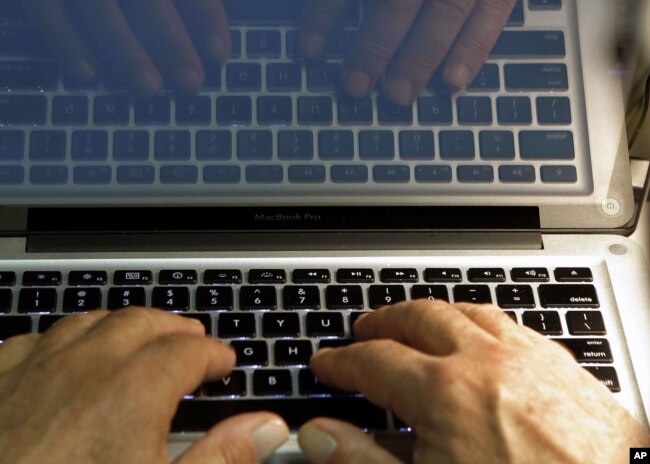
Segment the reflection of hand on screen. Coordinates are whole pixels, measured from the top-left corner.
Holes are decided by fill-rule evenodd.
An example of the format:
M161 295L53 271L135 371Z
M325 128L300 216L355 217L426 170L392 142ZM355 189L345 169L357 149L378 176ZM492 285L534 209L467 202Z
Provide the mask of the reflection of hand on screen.
M383 92L396 103L407 104L412 103L426 85L434 71L445 61L442 75L446 83L457 88L465 88L476 76L507 21L516 0L373 0L366 3L366 15L359 36L347 54L343 72L343 79L346 90L354 96L361 96L369 92L373 87L390 61L395 61L389 67ZM301 46L308 57L316 58L323 52L327 36L339 13L351 0L308 0L300 40Z
M91 36L117 74L139 94L154 94L163 87L163 79L182 92L196 92L201 86L206 75L198 55L200 50L207 60L225 61L230 51L230 36L226 14L221 0L143 0L131 1L105 0L22 0L23 5L34 18L53 51L73 78L83 81L93 80L98 71L96 58L82 37L87 34Z

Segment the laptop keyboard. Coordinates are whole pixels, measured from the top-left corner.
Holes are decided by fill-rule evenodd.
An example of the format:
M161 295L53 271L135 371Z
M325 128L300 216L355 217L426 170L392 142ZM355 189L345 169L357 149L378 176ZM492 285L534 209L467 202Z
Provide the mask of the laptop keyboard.
M495 303L516 321L563 344L583 366L614 392L621 392L605 321L592 269L588 267L518 267L502 268L468 267L394 268L360 267L317 268L212 269L114 269L0 270L0 340L24 333L45 331L65 315L105 308L116 310L129 305L153 306L197 319L203 323L208 334L232 345L237 353L237 366L230 376L222 380L205 384L182 401L173 427L175 431L205 430L218 420L238 412L264 409L278 412L295 428L309 418L321 415L337 417L368 429L404 428L397 418L370 404L362 396L342 392L320 384L308 368L309 357L319 348L344 346L354 342L353 323L362 314L388 304L410 299L425 298L455 302Z
M6 201L37 198L46 202L68 197L126 201L164 198L168 202L249 194L329 196L402 193L429 195L442 194L584 194L593 190L584 122L584 107L570 5L560 1L519 0L507 26L482 71L467 91L452 94L435 75L424 93L412 107L400 107L382 99L378 90L366 98L352 99L339 91L339 74L343 55L361 21L364 9L353 2L344 16L342 29L332 39L324 62L308 63L301 60L297 49L297 27L303 2L292 0L225 0L232 26L233 54L226 66L207 68L205 88L196 96L175 96L170 91L149 99L131 97L122 83L108 70L100 81L83 86L64 76L21 11L3 6L0 17L0 196Z

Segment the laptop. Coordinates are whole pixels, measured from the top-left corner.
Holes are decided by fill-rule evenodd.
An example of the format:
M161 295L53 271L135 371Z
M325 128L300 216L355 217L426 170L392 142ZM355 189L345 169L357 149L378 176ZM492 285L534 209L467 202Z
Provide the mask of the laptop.
M412 107L400 107L383 100L375 90L368 98L352 99L341 92L337 79L342 56L364 16L364 4L351 2L322 62L310 63L296 57L296 32L303 2L295 0L225 0L234 46L230 62L208 70L205 88L192 97L167 91L150 99L134 98L108 67L95 84L82 86L65 76L39 38L39 32L15 2L4 0L0 10L0 339L32 331L43 331L67 314L132 305L155 306L201 320L210 334L236 347L239 365L228 378L203 385L181 402L173 424L169 448L175 456L217 421L235 413L261 409L279 412L295 430L309 418L322 415L345 419L379 436L408 437L409 427L392 413L373 406L358 394L337 391L319 383L307 366L310 355L322 346L343 346L353 342L352 323L361 314L404 299L422 298L495 303L518 322L562 343L636 418L647 425L650 414L650 290L650 278L642 251L630 238L637 212L625 128L621 69L615 58L616 23L610 18L614 0L519 0L503 33L481 73L465 92L449 92L436 75ZM278 463L301 459L294 435L275 457Z

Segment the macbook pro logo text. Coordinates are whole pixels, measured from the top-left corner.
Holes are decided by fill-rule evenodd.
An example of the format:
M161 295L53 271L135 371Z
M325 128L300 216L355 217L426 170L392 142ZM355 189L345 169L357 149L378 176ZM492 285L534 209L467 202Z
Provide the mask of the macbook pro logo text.
M255 222L270 222L274 223L281 222L320 222L322 219L321 215L317 214L307 213L296 213L290 214L278 213L272 214L256 213L254 217Z

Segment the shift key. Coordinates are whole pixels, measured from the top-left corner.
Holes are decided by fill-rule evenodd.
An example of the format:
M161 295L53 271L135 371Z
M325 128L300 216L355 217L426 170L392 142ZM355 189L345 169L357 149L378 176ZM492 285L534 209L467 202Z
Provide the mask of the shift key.
M549 90L568 90L569 87L567 69L566 65L558 63L527 63L525 64L506 64L504 67L506 87L509 90L537 90L542 91Z
M59 81L59 68L55 63L47 61L7 61L5 62L0 62L0 89L21 90L56 89Z
M597 296L595 286L586 284L566 285L547 284L540 285L538 290L541 304L544 308L595 308L599 307L599 301Z
M11 125L40 125L45 124L47 113L47 98L44 96L0 96L0 126Z

